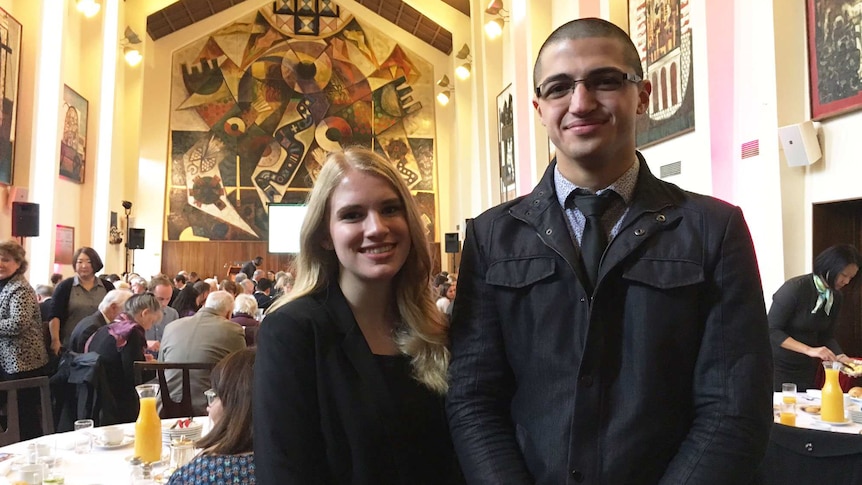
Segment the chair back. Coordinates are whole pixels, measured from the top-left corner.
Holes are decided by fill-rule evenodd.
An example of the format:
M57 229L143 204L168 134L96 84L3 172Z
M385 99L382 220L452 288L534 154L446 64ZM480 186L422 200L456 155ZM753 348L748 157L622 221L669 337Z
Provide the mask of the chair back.
M40 392L41 410L41 424L43 434L50 434L54 433L54 427L48 378L43 376L0 382L0 392L6 392L7 396L7 429L0 434L0 446L4 446L21 441L18 402L18 392L25 389L37 388Z
M143 381L142 372L155 370L160 388L160 393L162 406L160 412L160 417L164 419L189 417L194 415L191 392L190 371L195 370L211 371L216 363L204 363L150 362L134 361L135 382L140 385ZM176 402L171 398L165 374L165 370L178 370L182 372L182 401Z

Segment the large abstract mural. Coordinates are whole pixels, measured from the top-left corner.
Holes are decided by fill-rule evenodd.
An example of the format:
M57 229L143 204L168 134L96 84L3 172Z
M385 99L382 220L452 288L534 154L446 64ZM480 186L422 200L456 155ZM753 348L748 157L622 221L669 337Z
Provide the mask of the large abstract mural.
M430 238L435 239L436 203L433 84L433 65L401 46L380 31L362 23L331 0L282 0L273 2L177 51L173 57L170 168L168 175L166 239L171 240L267 240L269 233L266 204L303 202L315 180L324 153L349 145L369 146L393 162L418 199Z

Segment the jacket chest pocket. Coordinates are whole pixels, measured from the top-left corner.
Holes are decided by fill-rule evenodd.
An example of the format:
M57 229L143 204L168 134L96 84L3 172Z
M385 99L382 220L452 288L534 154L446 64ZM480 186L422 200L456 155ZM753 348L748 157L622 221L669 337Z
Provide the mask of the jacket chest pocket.
M636 261L628 267L624 268L622 276L625 280L646 285L663 290L667 290L699 284L705 281L703 266L699 262L684 260L643 258Z
M553 258L547 257L523 257L496 261L490 265L485 275L486 283L492 285L518 289L527 287L552 276L555 272L556 264Z

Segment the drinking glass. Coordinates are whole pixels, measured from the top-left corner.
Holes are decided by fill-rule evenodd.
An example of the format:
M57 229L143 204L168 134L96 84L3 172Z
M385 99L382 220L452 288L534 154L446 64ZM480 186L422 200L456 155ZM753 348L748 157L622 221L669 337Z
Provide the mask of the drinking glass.
M795 403L790 403L782 402L780 406L780 423L784 425L791 426L796 426L796 407Z
M794 404L796 403L797 395L797 385L794 383L782 383L782 399L783 403Z
M92 430L94 426L94 421L91 419L86 419L82 420L74 421L75 439L75 452L79 454L89 453L92 449Z

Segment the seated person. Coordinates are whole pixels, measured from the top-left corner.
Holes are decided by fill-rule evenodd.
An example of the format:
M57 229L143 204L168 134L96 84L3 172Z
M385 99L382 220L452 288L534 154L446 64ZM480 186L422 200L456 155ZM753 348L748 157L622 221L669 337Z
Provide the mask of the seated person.
M261 278L257 283L256 289L253 294L254 298L257 300L258 308L265 310L272 304L273 300L271 295L272 283L269 279Z
M115 318L113 322L97 330L88 343L85 351L98 353L100 364L104 370L110 391L114 398L117 408L115 416L103 416L102 425L131 422L136 420L139 410L139 401L135 388L134 361L152 360L152 357L144 357L147 344L145 333L153 324L162 318L162 309L159 302L153 294L132 295L125 303L123 312ZM141 377L144 382L154 378L156 372L144 372Z
M234 303L233 312L232 316L230 320L242 326L245 332L246 345L250 347L255 345L255 339L257 330L260 322L254 318L258 310L257 300L252 296L245 294L241 294L236 296Z
M206 392L208 401L207 411L213 423L213 429L197 442L196 447L203 449L194 460L179 468L171 475L168 485L177 485L193 483L214 483L211 477L219 477L219 483L255 483L252 424L252 390L255 349L243 349L228 355L213 368L211 375L212 389Z
M131 291L124 289L114 289L107 293L99 304L96 312L82 319L75 327L70 336L70 343L69 347L72 352L83 353L87 342L94 333L100 328L108 324L122 312L126 302L132 295Z

